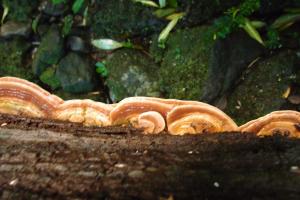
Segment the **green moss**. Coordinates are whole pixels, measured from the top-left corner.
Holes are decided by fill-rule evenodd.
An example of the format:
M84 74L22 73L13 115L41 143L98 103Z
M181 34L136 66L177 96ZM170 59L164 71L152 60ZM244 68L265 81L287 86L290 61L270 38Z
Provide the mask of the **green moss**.
M229 98L225 112L231 116L238 124L241 124L264 115L275 110L279 110L282 105L285 101L282 96L295 76L293 69L295 61L295 56L293 52L287 51L288 52L283 52L259 63L257 66L253 66L243 80L237 87L233 93Z
M160 31L163 27L163 23L159 20L153 15L153 9L145 6L139 3L135 3L131 0L114 0L116 1L108 0L97 0L95 9L92 9L91 14L91 26L96 38L97 37L109 37L109 38L129 36L136 35L146 35L155 31Z
M199 100L202 93L202 89L207 76L208 65L211 50L213 42L207 39L206 33L209 31L209 27L204 26L191 29L179 30L170 35L166 44L167 48L162 59L161 67L159 71L159 81L161 89L167 98L190 99Z
M29 46L26 42L20 39L15 39L11 41L1 41L0 44L0 76L13 76L20 77L26 79L32 79L32 76L30 68L23 63L24 52L25 53Z

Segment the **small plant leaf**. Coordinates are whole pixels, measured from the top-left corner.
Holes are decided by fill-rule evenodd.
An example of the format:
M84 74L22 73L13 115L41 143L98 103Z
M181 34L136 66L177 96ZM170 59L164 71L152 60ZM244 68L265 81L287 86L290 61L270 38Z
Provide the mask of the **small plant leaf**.
M82 26L86 26L87 24L88 13L89 7L87 6L84 11L83 17Z
M255 28L261 28L266 26L266 23L262 21L251 21L251 25Z
M72 10L74 14L77 14L79 12L83 5L84 1L85 0L75 0L75 1L72 6Z
M1 23L2 25L5 19L8 14L9 10L9 7L5 4L3 4L3 7L4 9L1 21Z
M105 65L105 62L97 62L96 65L96 72L100 74L103 78L106 78L108 75L108 71Z
M156 2L149 0L134 0L134 2L137 2L147 6L159 8L159 6Z
M72 28L73 22L73 16L71 15L66 15L68 16L64 17L63 22L63 26L62 33L63 37L67 36L70 32Z
M168 16L165 18L168 20L180 19L186 14L183 12L179 12L181 13L175 13Z
M242 27L248 34L248 35L263 45L264 45L264 43L259 33L247 18L245 21L245 23L246 24L242 25Z
M124 45L122 43L115 41L111 39L95 39L97 40L92 40L92 45L100 49L105 50L114 50L120 48L122 48Z
M50 67L46 69L40 76L41 77L39 77L42 82L51 87L52 90L54 90L58 88L59 86L60 88L60 81L56 78L55 73L55 69L52 67Z
M171 19L171 20L167 26L163 29L159 36L158 41L161 44L165 42L168 36L171 31L176 25L179 19L182 18L183 14L181 13L177 13L170 16L173 16L167 19Z
M176 10L175 8L167 8L163 9L156 9L158 10L154 11L154 15L159 18L163 18L174 13Z
M159 4L160 8L164 8L165 7L167 2L165 1L167 0L159 0Z
M33 32L36 33L37 33L37 27L40 19L40 15L38 15L32 22L32 26L31 24Z
M291 25L297 21L300 20L300 13L296 14L289 14L283 15L276 19L271 26L273 28L277 29L282 30L288 27L287 25Z
M284 92L282 95L282 98L286 99L287 98L288 98L291 92L291 87L289 86Z

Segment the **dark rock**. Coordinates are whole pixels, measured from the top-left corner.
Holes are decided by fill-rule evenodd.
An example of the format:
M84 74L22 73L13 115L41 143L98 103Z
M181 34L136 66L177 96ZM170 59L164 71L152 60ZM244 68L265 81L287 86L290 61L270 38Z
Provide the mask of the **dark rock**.
M159 32L164 26L165 22L157 18L153 14L153 9L143 5L139 3L135 3L131 0L117 0L113 1L109 0L97 0L95 8L91 9L91 23L92 30L96 37L107 37L111 38L138 35L148 35L154 32Z
M295 81L296 76L294 70L296 57L294 52L290 51L284 51L258 63L258 64L249 68L242 81L228 98L228 104L225 112L231 116L237 123L241 124L264 115L272 111L283 109L287 100L282 96L290 86L291 83Z
M63 38L62 38L58 29L56 26L52 26L42 39L41 43L35 56L33 62L33 66L32 66L34 74L39 76L46 68L54 64L57 64L61 57L63 56L64 50Z
M106 64L109 74L106 83L109 89L110 96L113 101L119 101L126 97L131 96L159 96L158 83L157 84L158 76L158 67L150 58L143 54L139 51L130 49L122 49L117 51L116 51L107 59Z
M208 78L201 100L207 102L212 103L219 98L227 93L233 86L250 63L259 57L264 53L264 48L257 42L251 38L244 32L235 32L226 38L217 41L213 47L211 61L209 67L208 74Z
M64 91L72 93L82 93L89 92L93 90L95 86L95 70L94 66L92 66L87 58L75 53L71 52L60 61L58 67L56 71L56 75L60 82Z
M14 38L14 40L0 40L0 76L13 76L31 80L33 76L30 69L30 63L27 63L24 58L26 58L26 52L27 54L29 47L30 49L30 43L28 43L22 38Z
M67 45L70 50L80 52L87 53L88 51L88 46L84 40L80 37L76 36L70 36L67 41Z
M7 22L1 26L0 31L0 36L3 37L7 38L13 36L19 36L28 37L31 31L31 27L30 24L26 23L11 21L9 21Z
M188 99L199 100L199 96L202 94L205 81L207 77L208 64L213 41L208 39L207 32L211 29L207 26L203 26L190 29L178 30L170 34L166 43L166 49L162 52L160 48L158 51L153 51L154 47L153 46L151 52L155 59L157 58L161 58L161 66L159 70L159 84L163 94L167 98ZM154 42L153 45L158 46Z
M45 5L41 6L43 7L42 9L45 14L52 16L58 16L62 15L65 11L66 10L65 8L65 4L63 3L53 4L51 0L47 0L49 1L45 2Z

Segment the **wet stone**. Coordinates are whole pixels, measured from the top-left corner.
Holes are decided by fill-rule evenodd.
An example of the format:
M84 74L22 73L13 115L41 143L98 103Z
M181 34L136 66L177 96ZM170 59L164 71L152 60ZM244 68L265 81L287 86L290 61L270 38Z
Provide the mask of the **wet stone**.
M96 84L95 81L95 73L94 66L91 65L89 59L83 55L80 55L73 52L71 52L65 57L60 61L56 72L56 76L59 80L61 84L64 91L72 93L81 93L90 92L94 89Z
M57 26L52 26L45 35L42 39L39 47L35 56L34 56L32 68L34 74L39 76L40 75L44 72L46 68L54 64L56 64L63 55L64 52L63 39Z
M19 36L28 37L31 31L31 28L29 24L27 23L17 22L13 21L9 21L7 22L1 26L0 31L0 36L6 38L14 36Z
M72 36L68 38L67 43L67 47L71 50L73 51L87 53L88 51L88 46L81 37L76 36Z

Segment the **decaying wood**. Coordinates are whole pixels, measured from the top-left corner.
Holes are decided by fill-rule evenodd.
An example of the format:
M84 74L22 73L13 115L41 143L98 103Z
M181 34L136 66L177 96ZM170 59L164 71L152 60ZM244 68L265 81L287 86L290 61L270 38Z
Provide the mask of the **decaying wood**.
M101 128L97 127L84 127L79 124L65 123L61 122L4 115L0 115L0 199L64 199L68 198L89 199L202 199L300 199L300 140L277 136L259 138L252 134L233 133L174 136L165 134L155 135L142 135L135 129L124 127Z

